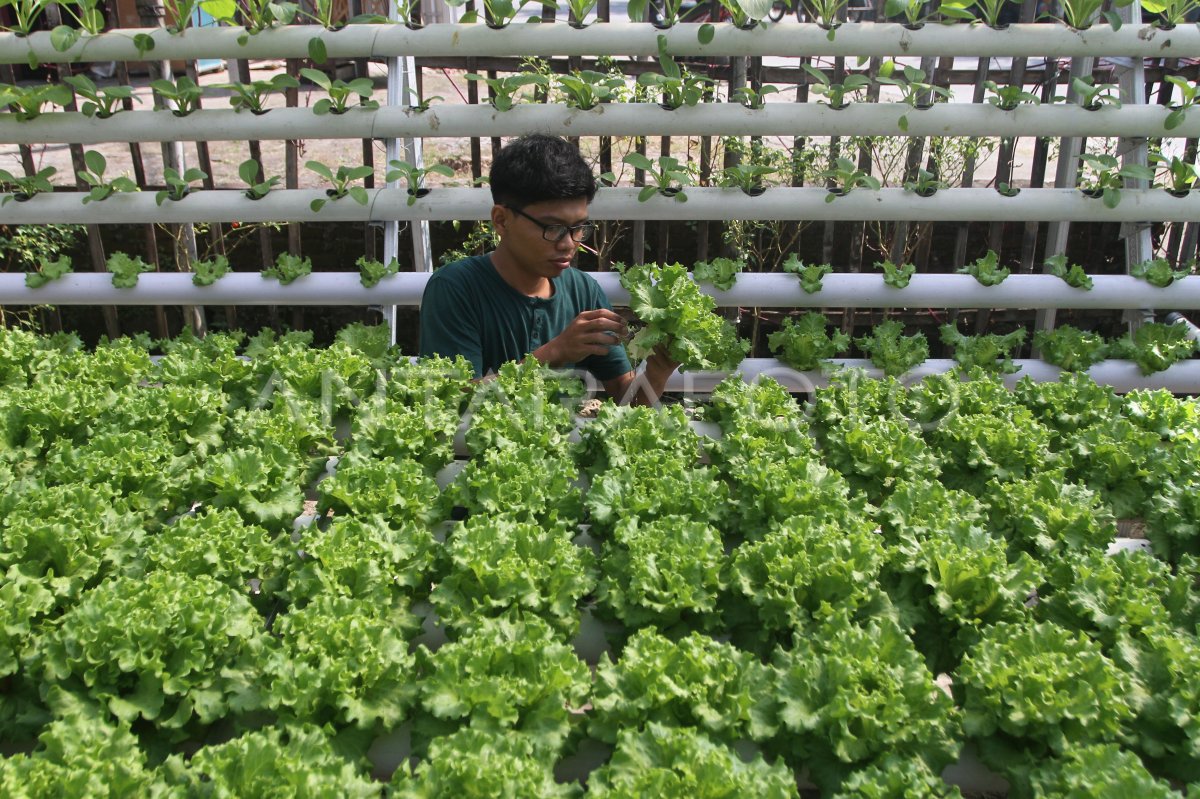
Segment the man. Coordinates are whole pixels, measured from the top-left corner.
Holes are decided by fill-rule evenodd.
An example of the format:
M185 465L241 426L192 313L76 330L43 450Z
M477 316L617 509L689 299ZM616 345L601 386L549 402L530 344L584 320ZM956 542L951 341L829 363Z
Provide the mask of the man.
M560 138L533 134L512 141L496 154L489 178L494 203L490 216L500 241L493 253L463 259L440 268L429 280L422 299L420 322L420 355L463 356L472 363L477 379L495 371L503 362L531 357L554 368L584 368L602 383L608 395L622 402L655 403L678 364L659 351L648 357L643 378L636 378L622 344L629 332L594 279L571 266L580 245L591 236L596 224L588 220L588 207L596 192L595 178L577 148Z

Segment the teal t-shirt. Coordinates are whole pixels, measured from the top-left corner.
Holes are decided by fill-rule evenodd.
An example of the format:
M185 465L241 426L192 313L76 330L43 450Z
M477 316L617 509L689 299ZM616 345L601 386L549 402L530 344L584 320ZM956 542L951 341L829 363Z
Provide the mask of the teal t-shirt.
M466 258L441 267L430 278L424 291L420 311L420 356L463 356L473 364L476 378L494 372L505 362L523 359L531 352L557 336L583 311L612 307L599 284L589 275L572 267L552 280L554 291L550 298L528 297L510 286L494 268L489 255ZM610 347L606 355L589 356L576 364L566 364L563 368L583 368L602 382L629 373L631 366L624 348L618 344Z

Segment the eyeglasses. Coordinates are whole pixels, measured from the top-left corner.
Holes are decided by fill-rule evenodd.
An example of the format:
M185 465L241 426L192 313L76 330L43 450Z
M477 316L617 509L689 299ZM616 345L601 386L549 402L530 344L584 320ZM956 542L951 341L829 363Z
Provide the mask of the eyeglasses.
M548 224L541 221L514 206L506 205L507 209L527 219L542 228L542 236L545 241L560 242L569 234L574 242L581 243L589 239L597 227L595 222L586 221L576 225Z

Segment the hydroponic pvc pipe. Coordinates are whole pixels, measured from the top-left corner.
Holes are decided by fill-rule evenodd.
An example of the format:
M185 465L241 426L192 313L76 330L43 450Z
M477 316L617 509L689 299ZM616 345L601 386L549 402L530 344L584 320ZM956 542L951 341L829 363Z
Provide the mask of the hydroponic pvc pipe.
M1166 32L1149 25L1124 25L1118 32L1103 24L1081 32L1056 24L1020 24L998 31L977 24L929 25L913 32L896 23L851 23L840 26L832 38L820 27L806 22L742 31L729 24L717 24L712 42L700 44L697 24L682 24L663 32L647 24L618 22L594 24L580 31L563 24L515 24L500 32L479 24L434 24L415 31L396 25L349 25L335 33L312 25L288 25L250 36L240 27L192 28L176 37L161 29L122 29L82 38L66 52L55 51L48 32L39 32L22 39L10 33L0 34L0 62L10 63L78 61L145 60L134 45L134 35L148 34L154 42L154 57L161 60L215 58L281 59L306 57L310 39L321 38L330 58L414 56L486 56L658 55L658 37L665 36L669 53L690 56L992 56L1032 57L1109 56L1173 58L1200 56L1200 30L1190 23Z
M743 274L727 293L706 285L701 288L723 307L771 307L1068 308L1113 309L1137 307L1183 310L1200 309L1200 276L1186 277L1164 290L1126 275L1096 275L1091 292L1072 288L1053 275L1013 275L997 287L984 287L968 275L916 274L906 289L886 287L880 274L850 273L826 275L821 291L806 295L794 274ZM362 286L357 272L317 272L284 286L257 273L230 273L209 287L194 287L189 273L149 273L141 276L135 288L113 288L110 275L102 273L74 273L38 289L26 289L22 274L0 274L0 305L52 304L57 305L245 305L268 304L309 305L387 305L418 306L429 273L404 273L387 279L369 290ZM614 272L592 273L615 306L627 306L629 299Z
M600 189L589 213L593 219L696 220L760 219L764 220L907 221L1074 221L1143 222L1147 220L1185 222L1200 220L1200 190L1178 199L1159 189L1122 191L1120 204L1113 210L1073 189L1026 189L1014 197L1004 197L990 189L945 189L926 199L898 188L875 191L857 189L828 203L826 189L777 187L753 198L736 189L687 188L687 203L656 194L645 202L637 202L638 188ZM276 190L256 202L233 190L196 191L182 199L157 205L151 193L117 194L101 202L83 204L81 192L56 192L0 206L0 224L251 222L286 221L354 222L427 219L433 221L488 219L492 203L488 189L438 188L410 206L406 192L399 189L368 189L368 203L360 206L348 197L327 203L321 211L310 211L309 202L326 196L321 190Z
M1200 137L1200 111L1189 111L1180 125L1168 131L1164 125L1170 109L1160 105L1107 106L1093 112L1074 105L1028 105L1006 112L988 104L949 103L918 111L902 103L853 103L838 112L822 104L774 102L757 111L732 103L709 103L669 110L652 103L602 105L587 111L551 104L521 104L501 113L486 105L436 105L423 113L396 107L367 110L353 108L343 115L317 115L307 108L276 108L261 116L227 109L204 109L179 118L165 111L125 111L106 119L89 118L77 113L55 112L22 122L10 114L0 115L0 141L24 144L289 139L338 139L426 137L466 137L475 135L514 136L536 131L571 136L693 135L816 136L849 135L1018 137L1023 136L1081 137L1098 135L1128 137ZM907 130L900 131L900 117L907 117Z
M1200 394L1200 360L1194 359L1174 364L1166 370L1147 376L1142 375L1137 365L1131 361L1107 360L1097 364L1088 370L1088 375L1096 382L1122 392L1143 388L1147 389L1164 388L1174 393ZM807 392L828 386L829 377L821 372L797 372L775 359L745 359L736 373L749 383L767 377L776 380L793 392ZM728 374L715 372L677 373L668 380L666 391L708 394ZM1040 360L1016 359L1013 363L1019 368L1016 373L1004 377L1005 384L1011 388L1024 376L1036 382L1057 382L1063 371ZM901 378L904 383L911 384L930 374L947 372L957 365L952 359L930 359ZM857 359L834 359L833 363L847 367L864 368L871 377L879 377L882 373L871 365L870 361Z

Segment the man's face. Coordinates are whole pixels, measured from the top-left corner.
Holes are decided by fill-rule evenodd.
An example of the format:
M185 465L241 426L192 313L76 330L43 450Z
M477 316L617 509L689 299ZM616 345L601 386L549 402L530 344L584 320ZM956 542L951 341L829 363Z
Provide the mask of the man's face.
M571 266L579 245L568 235L558 242L545 240L542 225L576 225L588 219L588 203L585 197L576 199L543 201L530 204L521 209L524 215L504 206L496 206L493 218L508 256L526 275L555 279Z

